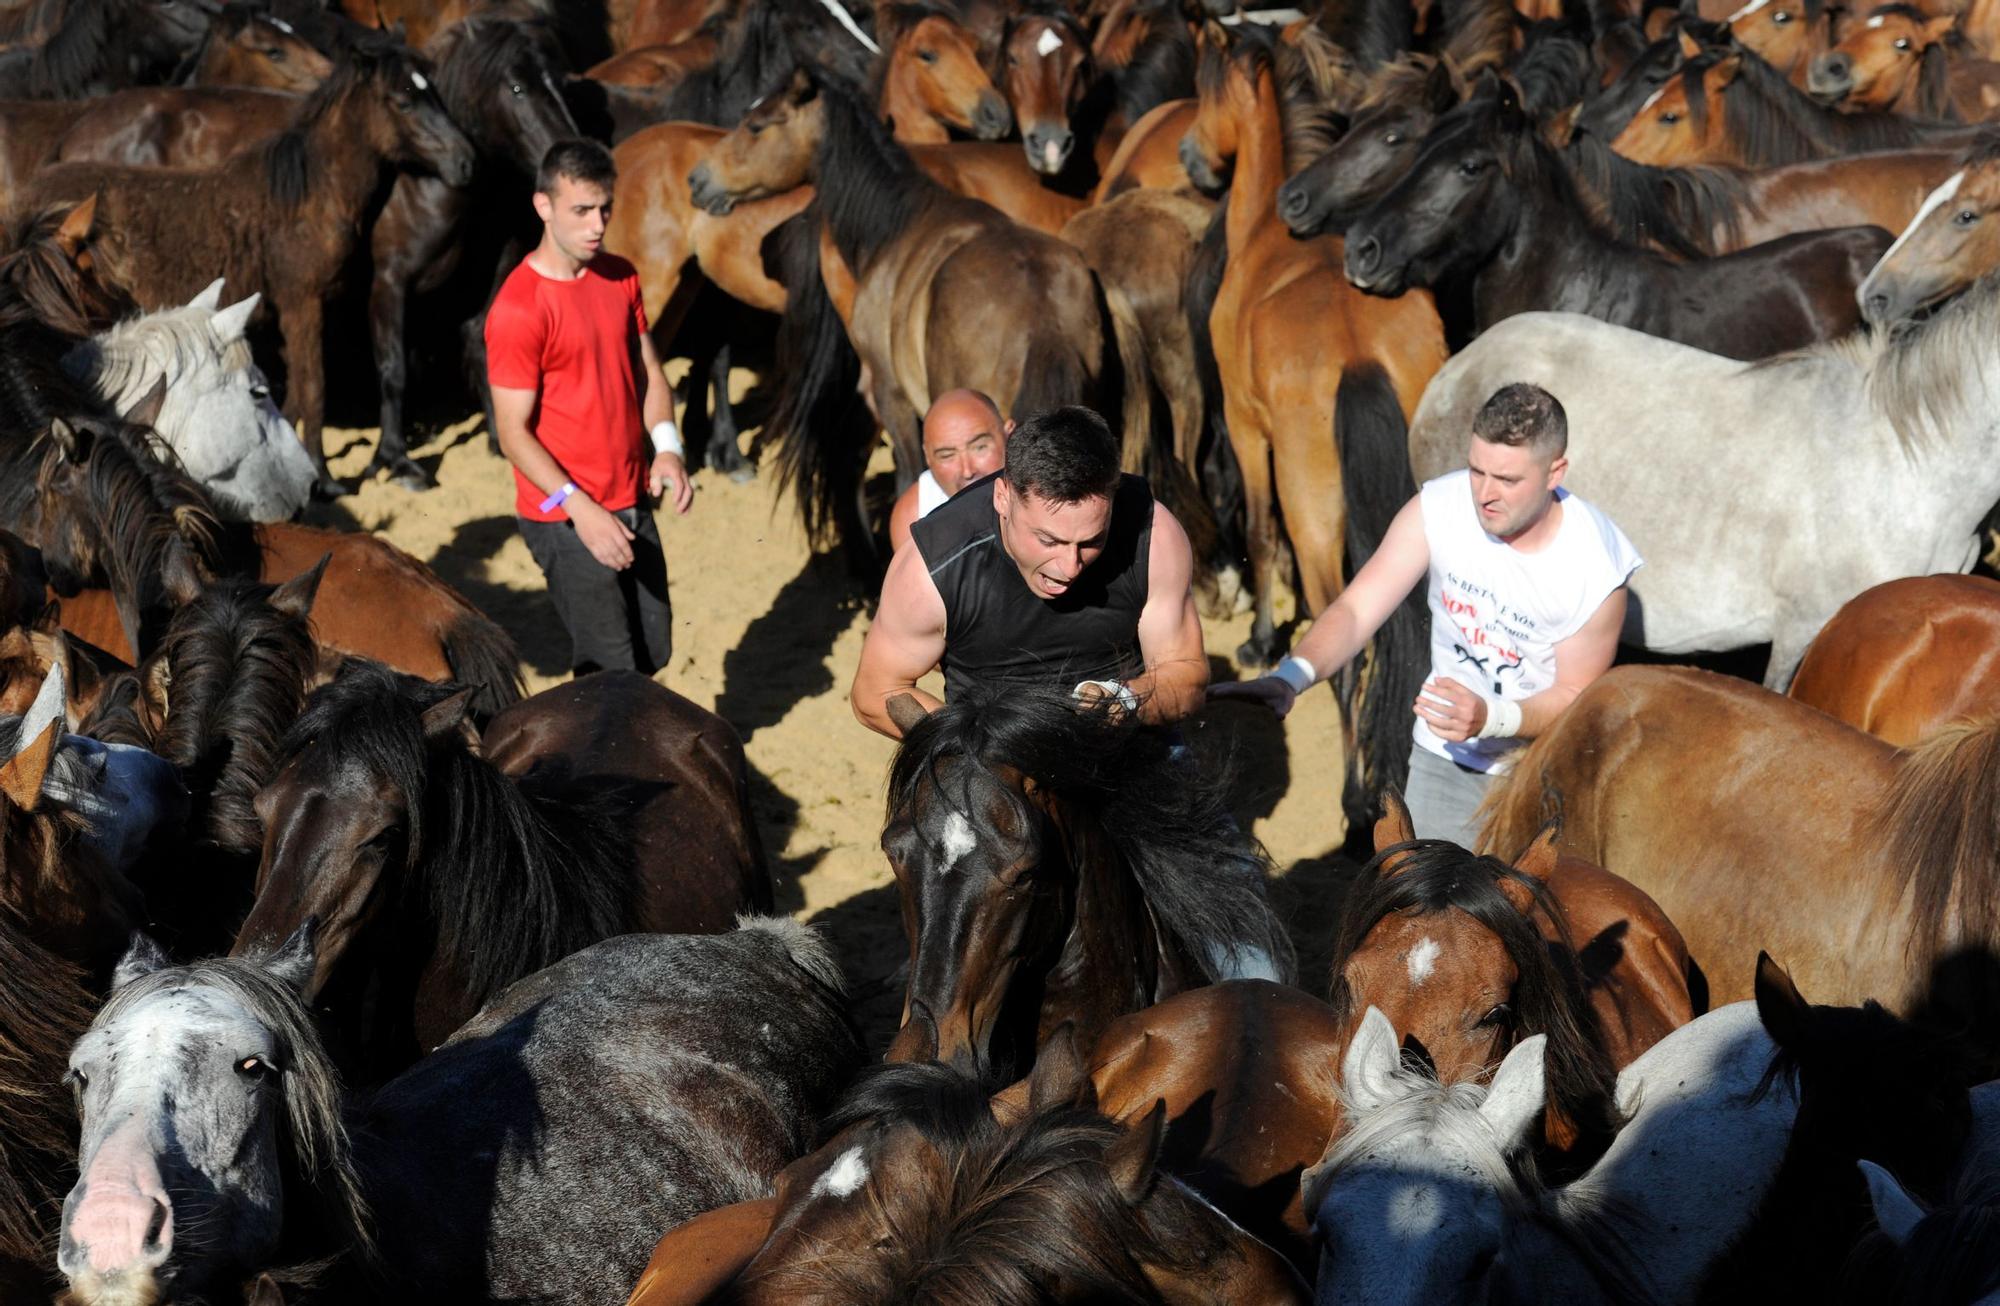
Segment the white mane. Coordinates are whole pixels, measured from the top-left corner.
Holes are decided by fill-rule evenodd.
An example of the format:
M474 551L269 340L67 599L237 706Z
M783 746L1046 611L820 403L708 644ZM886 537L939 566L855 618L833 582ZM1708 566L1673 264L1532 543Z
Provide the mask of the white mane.
M73 356L115 409L122 410L142 397L162 374L170 388L184 378L207 369L232 373L252 366L251 346L241 337L223 343L214 327L215 312L199 306L187 306L154 312L119 323L80 347Z

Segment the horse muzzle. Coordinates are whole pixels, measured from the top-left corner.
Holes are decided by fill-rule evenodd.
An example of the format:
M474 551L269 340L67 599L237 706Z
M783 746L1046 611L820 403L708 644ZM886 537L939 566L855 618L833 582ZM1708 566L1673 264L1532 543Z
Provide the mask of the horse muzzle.
M971 116L972 131L976 138L983 141L997 141L1007 135L1012 125L1012 114L1005 101L992 91L982 92Z
M1350 284L1366 293L1393 296L1401 291L1401 272L1388 267L1382 243L1372 234L1355 235L1351 230L1344 253L1344 272Z
M1183 169L1197 189L1212 194L1221 190L1224 184L1217 170L1209 164L1206 158L1191 137L1183 137L1179 147L1179 157Z
M1279 187L1276 199L1276 212L1294 236L1309 237L1325 234L1328 228L1327 220L1331 212L1330 206L1320 203L1310 187L1300 184L1300 177L1293 177Z
M1024 147L1031 170L1043 175L1052 176L1059 174L1067 164L1075 145L1075 134L1065 126L1055 127L1037 126L1024 133Z
M1810 65L1807 77L1807 90L1815 99L1828 104L1836 103L1848 96L1854 89L1852 57L1837 51L1818 56Z
M154 1300L137 1290L149 1287L172 1256L174 1244L173 1208L140 1122L135 1117L117 1129L100 1145L66 1202L57 1262L78 1301L113 1302Z
M735 206L736 199L714 181L709 166L705 161L693 168L687 179L691 201L698 207L714 216L727 216Z

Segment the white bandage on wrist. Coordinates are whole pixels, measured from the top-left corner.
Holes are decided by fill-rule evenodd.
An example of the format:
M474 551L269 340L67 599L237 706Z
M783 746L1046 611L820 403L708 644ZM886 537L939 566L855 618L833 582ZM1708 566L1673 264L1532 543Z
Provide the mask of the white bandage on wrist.
M1297 655L1287 657L1269 674L1291 688L1295 695L1301 695L1320 681L1316 668L1308 661Z
M684 445L673 419L667 419L653 425L649 436L656 455L669 453L679 456L684 456Z
M1518 734L1522 721L1522 709L1518 702L1501 698L1486 698L1486 720L1476 737L1483 738L1510 738Z
M1138 698L1129 687L1122 682L1110 680L1086 680L1078 683L1073 689L1072 698L1083 702L1086 688L1094 686L1115 699L1126 712L1136 712L1139 706Z

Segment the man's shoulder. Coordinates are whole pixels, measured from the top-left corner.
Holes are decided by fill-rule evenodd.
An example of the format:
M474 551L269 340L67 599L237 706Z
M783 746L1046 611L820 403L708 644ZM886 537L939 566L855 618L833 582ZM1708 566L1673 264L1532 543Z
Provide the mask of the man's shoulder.
M533 310L538 306L540 277L524 257L503 280L489 309L489 316L496 311L505 314Z
M592 258L589 265L592 274L614 284L637 280L637 269L631 262L620 256L603 250Z

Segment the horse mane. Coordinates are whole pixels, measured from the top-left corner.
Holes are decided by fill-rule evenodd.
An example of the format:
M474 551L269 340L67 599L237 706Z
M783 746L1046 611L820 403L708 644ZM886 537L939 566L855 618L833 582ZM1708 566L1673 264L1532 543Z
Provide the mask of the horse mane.
M1945 42L1938 42L1927 47L1920 56L1917 74L1913 110L1919 116L1936 120L1954 121L1960 118L1951 94L1949 54Z
M1720 166L1656 167L1636 163L1615 152L1595 134L1578 131L1560 155L1580 185L1587 208L1604 227L1631 243L1653 243L1685 259L1713 257L1719 239L1734 247L1740 236L1743 211L1749 203L1748 176L1744 171Z
M1482 67L1503 65L1512 53L1519 26L1517 11L1504 0L1443 0L1440 6L1445 36L1436 53L1468 73Z
M0 256L0 330L26 321L43 323L62 335L81 338L136 309L136 305L124 294L83 273L55 237L76 205L64 202L17 216L6 240L7 253Z
M341 1249L356 1257L364 1269L380 1268L373 1219L356 1170L339 1074L324 1045L313 1014L289 983L273 975L257 959L218 957L146 973L113 990L90 1027L113 1023L154 994L181 988L214 988L231 999L271 1033L280 1063L285 1124L283 1153L296 1181L283 1185L286 1202L306 1202L323 1223L316 1233L333 1232ZM289 1243L299 1239L299 1224L288 1211L285 1222Z
M1238 66L1251 78L1268 70L1278 97L1287 171L1294 173L1327 152L1338 139L1341 125L1327 101L1337 95L1348 99L1357 89L1339 48L1315 27L1308 27L1286 41L1265 24L1244 23L1235 28L1231 44L1226 51L1211 45L1204 47L1196 72L1198 93L1205 97L1219 95L1231 68Z
M210 369L239 373L255 365L248 337L222 342L213 330L213 310L190 306L169 308L127 319L79 344L65 362L78 377L89 378L114 411L124 411L141 398L163 376L169 386L191 374ZM189 493L203 493L190 482Z
M408 812L404 893L411 910L427 913L437 924L440 951L456 958L475 1007L516 980L596 942L633 929L630 887L632 846L622 824L631 796L618 788L548 791L546 778L513 779L476 754L462 738L426 741L420 715L463 687L434 684L362 659L347 659L335 680L315 691L279 744L279 770L310 747L380 779Z
M312 149L312 139L319 124L361 88L380 82L419 57L390 37L358 35L344 46L331 75L302 101L284 131L260 148L268 195L280 209L294 209L309 196L316 175L323 170Z
M1876 815L1876 826L1899 889L1909 892L1912 907L1907 953L1915 974L1927 973L1943 947L1957 941L1989 947L2000 941L2000 723L1955 723L1901 753L1887 798ZM1983 286L1989 333L1991 311L2000 300L1991 277ZM1990 354L1992 335L1983 342Z
M44 887L70 877L64 863L88 828L88 820L69 808L50 803L28 812L9 802L0 802L0 882L22 880ZM93 756L78 749L56 747L43 783L78 792L94 792L102 785L102 756ZM0 757L13 757L21 747L22 716L0 714ZM1 900L0 911L10 910Z
M1924 319L1900 321L1886 330L1857 333L1749 364L1753 367L1770 367L1801 359L1830 359L1862 372L1873 411L1890 425L1905 450L1920 450L1935 436L1987 420L1982 372L1994 358L1995 333L2000 331L2000 269L1987 274Z
M1579 103L1595 86L1595 64L1590 44L1564 24L1549 24L1545 21L1531 27L1520 54L1509 71L1519 89L1523 109L1538 122L1563 109Z
M1912 147L1934 142L1939 130L1957 125L1875 111L1844 113L1821 106L1760 58L1741 57L1736 76L1722 96L1726 128L1744 152L1747 165L1756 168L1806 161L1838 153ZM1688 80L1688 99L1697 130L1705 123L1706 107L1699 76L1723 56L1708 53L1687 63L1680 75Z
M1195 39L1173 0L1148 0L1142 6L1149 24L1134 46L1130 58L1121 65L1106 70L1114 84L1117 107L1128 123L1135 123L1147 112L1168 100L1191 97L1195 92L1197 49Z
M1330 39L1362 73L1370 72L1409 51L1415 39L1415 7L1406 0L1349 0L1337 8L1331 18ZM1257 25L1245 23L1240 26L1246 28Z
M215 508L201 487L181 473L172 450L149 429L107 422L94 429L84 460L84 495L103 530L103 556L111 589L133 596L144 606L154 602L165 583L176 545L188 548L195 559L210 563L220 526ZM42 448L38 488L46 496L50 481L66 459L60 448L44 433L36 443Z
M1193 964L1211 981L1226 978L1226 959L1260 948L1280 977L1291 974L1293 957L1289 937L1264 896L1269 856L1235 826L1224 798L1230 787L1228 774L1206 773L1176 753L1176 737L1168 731L1078 708L1064 693L1011 690L998 694L961 696L908 731L892 765L888 794L891 816L912 799L920 783L936 783L940 763L955 757L994 774L1002 767L1029 778L1068 813L1090 818L1142 890L1159 933L1179 943Z
M49 1251L44 1219L59 1205L75 1164L76 1129L73 1106L55 1088L63 1076L70 1048L90 1022L94 1002L79 968L36 944L11 906L0 905L0 1151L7 1163L0 1166L0 1253L18 1261L46 1263ZM9 805L0 816L0 830L23 815Z
M1058 1282L1081 1301L1135 1304L1160 1300L1144 1266L1190 1273L1230 1253L1215 1221L1183 1219L1163 1231L1118 1187L1105 1162L1126 1129L1083 1105L1058 1103L1005 1126L994 1117L986 1084L944 1063L905 1063L870 1067L831 1117L828 1134L869 1120L916 1131L928 1145L922 1200L883 1203L881 1211L897 1232L892 1246L849 1257L819 1248L809 1262L771 1275L831 1300L879 1302L922 1301L940 1306L1042 1306Z
M1519 1035L1545 1034L1549 1101L1583 1131L1608 1137L1623 1123L1616 1104L1616 1070L1604 1051L1597 1016L1585 993L1565 910L1541 882L1494 857L1477 855L1449 841L1420 840L1398 844L1377 854L1362 870L1342 912L1335 939L1330 1004L1342 1019L1354 1016L1354 995L1345 974L1345 964L1379 922L1391 915L1427 915L1457 909L1499 939L1518 975L1513 997ZM1532 919L1538 915L1554 924L1562 946L1552 948ZM1531 907L1524 913L1500 890L1503 883L1528 896Z
M716 14L703 24L701 31L718 39L717 55L713 63L695 71L668 90L661 102L660 119L699 122L728 128L740 120L769 86L787 76L797 61L795 50L806 48L804 41L794 42L791 31L798 18L779 4L748 4L731 13Z
M1900 1246L1878 1228L1869 1229L1851 1250L1840 1277L1839 1302L1856 1306L1893 1300L1901 1306L1953 1306L1979 1300L2000 1288L2000 1170L1989 1162L1970 1165L1954 1182L1943 1203L1929 1210Z
M301 713L318 654L306 619L277 611L267 600L275 587L237 578L218 581L176 612L155 655L171 673L170 708L154 742L154 750L180 769L191 794L206 807L189 821L219 847L238 854L255 854L262 845L263 827L252 805L259 791L277 772L277 750L284 731Z
M922 211L946 192L916 165L880 119L854 89L837 78L815 70L812 75L823 104L826 125L816 160L816 197L837 247L857 277L863 276L880 252L903 233Z
M91 81L102 71L114 30L113 0L39 0L27 28L45 34L30 66L30 95L38 99L75 99L89 94Z

